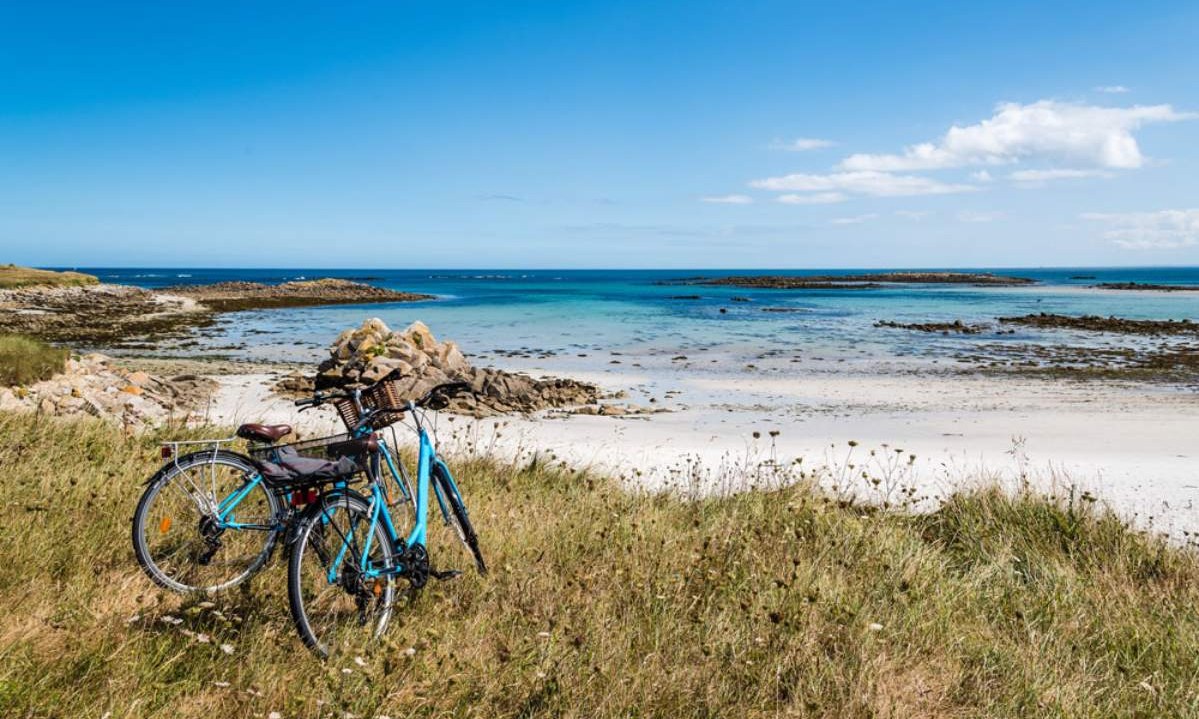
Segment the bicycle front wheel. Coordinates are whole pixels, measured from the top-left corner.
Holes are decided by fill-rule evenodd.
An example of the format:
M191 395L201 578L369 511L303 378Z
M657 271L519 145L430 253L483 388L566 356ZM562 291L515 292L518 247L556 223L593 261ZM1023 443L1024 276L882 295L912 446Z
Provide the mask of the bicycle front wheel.
M228 451L205 451L183 456L166 466L151 480L139 502L132 523L132 541L138 562L150 578L159 585L178 592L214 592L239 584L259 570L268 560L278 535L279 500L261 483L256 469L248 458Z
M396 579L392 571L395 561L395 546L380 520L371 528L370 504L362 496L351 492L343 492L327 497L306 514L297 531L291 553L288 578L289 603L293 620L304 643L321 657L360 651L366 643L381 636L389 622L395 598Z
M432 479L436 486L442 502L442 507L447 523L451 525L459 539L471 555L480 574L487 575L487 567L480 549L478 537L457 487L446 471L439 465L433 468Z

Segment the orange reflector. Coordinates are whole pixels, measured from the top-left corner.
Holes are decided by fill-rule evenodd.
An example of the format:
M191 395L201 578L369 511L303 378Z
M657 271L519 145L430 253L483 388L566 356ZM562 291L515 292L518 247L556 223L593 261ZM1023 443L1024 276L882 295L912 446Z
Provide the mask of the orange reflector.
M383 585L379 580L375 580L372 587L372 592L376 598L381 597L383 590Z
M160 533L164 534L168 532L171 526L172 522L170 517L164 517L160 522L159 527Z

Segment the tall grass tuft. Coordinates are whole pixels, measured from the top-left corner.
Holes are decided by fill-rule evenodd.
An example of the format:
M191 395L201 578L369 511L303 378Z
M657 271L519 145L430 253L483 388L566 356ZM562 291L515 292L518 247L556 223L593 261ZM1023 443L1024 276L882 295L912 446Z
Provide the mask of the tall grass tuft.
M1199 562L1191 551L1133 531L1091 503L980 489L959 495L928 515L872 510L829 498L810 486L695 500L635 492L603 478L543 464L512 466L481 460L453 462L493 572L432 585L394 621L384 641L359 657L321 663L305 653L288 620L282 566L277 562L245 588L210 599L183 599L155 589L139 572L128 544L129 521L143 482L160 461L152 437L132 438L92 420L65 422L25 415L0 415L0 527L0 716L310 716L839 717L1194 716L1199 711ZM438 567L469 567L446 531L431 537L431 558Z
M31 384L48 378L63 371L70 350L52 346L38 340L18 335L0 335L0 386L11 386Z

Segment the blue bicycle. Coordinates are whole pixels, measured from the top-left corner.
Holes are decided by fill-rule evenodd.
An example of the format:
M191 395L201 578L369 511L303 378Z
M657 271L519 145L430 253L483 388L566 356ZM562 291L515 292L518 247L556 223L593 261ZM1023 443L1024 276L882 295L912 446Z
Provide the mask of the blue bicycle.
M164 443L162 456L169 460L148 482L132 521L133 544L139 564L157 584L181 592L211 592L235 586L264 567L282 535L289 550L289 596L293 617L304 641L322 656L329 655L332 634L349 626L370 626L375 637L385 629L395 602L397 580L404 579L416 591L431 577L443 579L459 574L431 569L426 548L428 501L431 487L446 524L452 527L482 573L487 573L477 537L453 476L436 453L427 428L425 411L443 408L454 394L472 391L467 383L440 384L417 401L401 400L396 382L386 379L368 388L319 392L296 404L305 409L332 402L349 430L347 434L287 444L276 443L292 431L288 425L244 424L234 438ZM379 433L409 415L418 438L417 488L413 491L408 473L395 454L394 426L391 447ZM251 442L248 453L234 452L231 446L239 438ZM402 537L397 520L412 518L412 529ZM401 516L391 509L404 506Z
M289 604L295 625L306 645L323 657L346 650L359 648L364 638L376 638L385 631L397 601L397 582L405 579L413 596L430 578L447 579L461 574L457 570L439 571L431 567L427 547L427 517L430 493L435 497L445 522L453 528L481 574L488 572L476 534L456 483L445 463L438 457L426 425L425 410L441 408L453 393L471 391L467 383L449 383L436 387L419 401L400 402L391 388L384 386L384 397L375 396L374 407L358 405L362 425L375 427L394 423L399 415L408 414L419 441L415 494L407 488L406 471L375 433L365 433L361 458L368 468L365 492L341 486L324 493L305 510L295 527L288 572ZM390 510L389 487L382 469L395 480L402 496L413 500L414 522L406 536L402 535ZM345 392L319 394L296 404L314 406L332 400L346 400ZM359 399L351 394L347 397L357 405Z

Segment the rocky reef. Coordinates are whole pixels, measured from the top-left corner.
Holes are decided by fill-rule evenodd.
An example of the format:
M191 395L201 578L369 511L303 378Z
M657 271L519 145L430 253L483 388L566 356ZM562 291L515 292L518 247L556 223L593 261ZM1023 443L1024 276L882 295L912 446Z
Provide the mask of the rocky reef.
M1064 329L1121 334L1132 334L1156 336L1163 335L1199 335L1199 324L1186 319L1178 320L1139 320L1116 317L1086 316L1074 316L1044 313L998 318L1003 323L1045 329Z
M874 323L874 327L881 328L889 328L911 330L929 333L954 334L965 334L969 335L980 334L990 328L985 324L968 324L958 320L950 322L903 323L886 320L881 320Z
M186 336L190 330L213 324L214 314L190 298L156 293L132 286L104 284L79 286L34 286L0 291L0 333L22 334L49 342L84 347L137 347L149 342Z
M90 415L132 428L161 424L169 420L187 421L203 410L218 385L214 380L193 375L183 375L170 378L157 377L142 371L131 371L114 364L110 358L100 354L88 354L80 358L67 360L65 371L50 378L25 387L0 388L0 411L34 411L48 415Z
M1181 285L1127 282L1107 282L1094 285L1095 288L1099 289L1129 291L1145 291L1176 292L1199 291L1199 285Z
M395 291L342 279L320 279L271 285L248 282L230 282L207 285L181 286L155 291L125 285L103 284L26 286L15 289L0 289L0 333L21 334L54 343L71 345L78 348L148 348L162 342L190 337L195 330L213 325L219 313L243 310L326 305L407 302L431 299L429 295Z
M321 388L370 384L386 377L397 378L403 398L419 398L435 385L452 381L467 381L479 396L463 394L453 399L448 410L478 416L512 413L529 413L552 408L572 408L596 404L600 398L598 389L593 385L568 379L554 378L535 379L526 375L473 366L453 341L438 341L426 325L418 321L399 332L393 332L380 318L366 320L359 328L345 330L329 347L330 357L320 364L314 377L296 373L286 378L276 387L282 392L300 395Z
M292 281L274 285L242 281L234 281L203 285L183 285L165 288L166 293L190 298L217 312L227 312L244 310L348 304L360 304L394 302L408 302L434 299L431 295L396 291L345 279L324 278L315 280Z
M855 274L798 276L788 275L734 276L715 278L686 278L669 284L692 284L764 289L856 289L877 287L883 284L960 284L994 286L1008 286L1032 284L1036 281L1027 278L981 273L943 272L885 272Z

